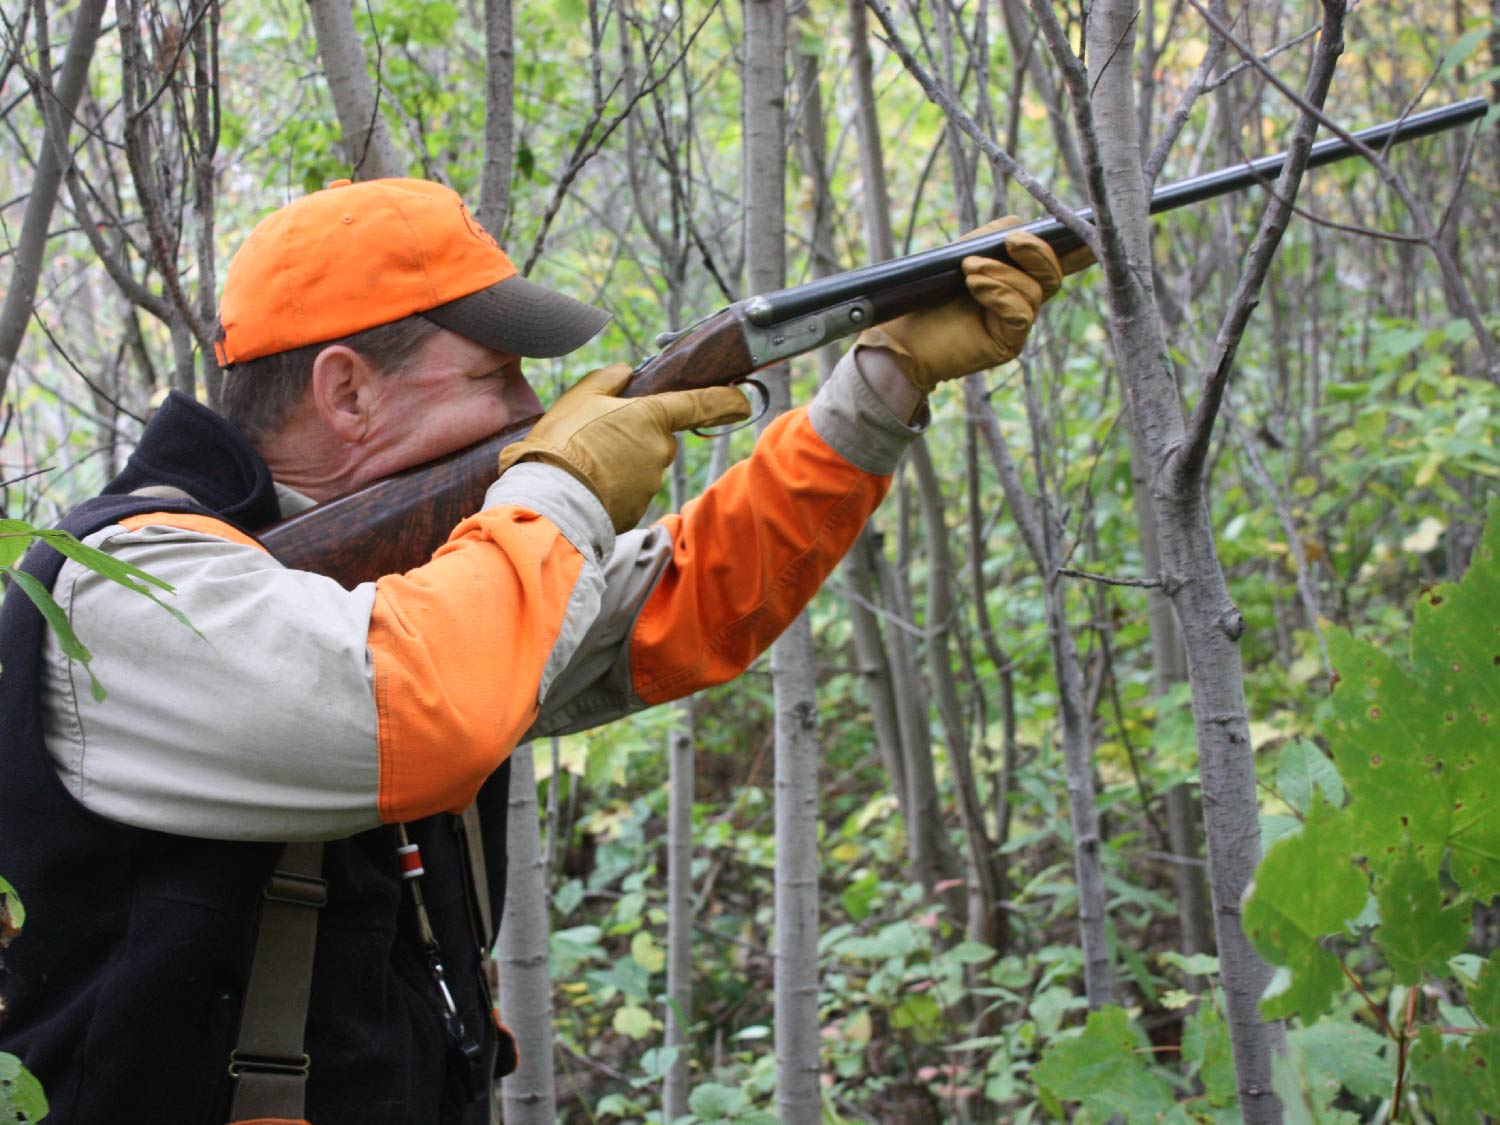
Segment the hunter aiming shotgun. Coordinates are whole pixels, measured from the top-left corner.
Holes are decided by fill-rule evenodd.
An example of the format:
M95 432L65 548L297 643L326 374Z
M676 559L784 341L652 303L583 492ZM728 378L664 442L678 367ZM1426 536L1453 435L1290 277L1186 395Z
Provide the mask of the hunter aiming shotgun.
M657 338L661 351L640 363L625 395L630 397L744 381L757 371L913 310L940 305L965 290L961 262L969 255L1005 259L1004 240L1018 229L1042 237L1060 256L1082 245L1078 237L1058 220L1048 218L736 302L681 331ZM346 497L327 502L259 532L260 541L287 567L325 574L347 587L422 565L447 538L454 527L477 510L495 477L499 450L524 436L537 419L532 417L458 452L374 483ZM1270 182L1281 170L1289 154L1280 153L1169 184L1153 192L1149 210L1154 214ZM1476 97L1352 134L1364 144L1376 149L1473 122L1487 113L1487 102ZM1312 145L1307 167L1318 167L1356 155L1354 147L1336 137ZM1082 209L1078 215L1088 222L1092 210Z

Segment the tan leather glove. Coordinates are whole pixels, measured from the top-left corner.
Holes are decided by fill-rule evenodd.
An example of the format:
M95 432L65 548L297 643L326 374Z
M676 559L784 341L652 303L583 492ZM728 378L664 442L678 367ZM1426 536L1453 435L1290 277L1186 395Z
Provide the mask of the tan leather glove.
M618 534L634 527L647 509L676 453L675 432L691 428L713 426L749 418L749 404L742 390L728 386L669 392L629 399L616 397L631 379L632 369L629 364L616 364L593 372L560 396L524 439L503 448L498 459L501 474L517 462L535 459L564 469L596 493L607 511Z
M906 377L921 390L929 393L938 383L1003 364L1019 356L1042 303L1058 291L1064 271L1054 251L1037 236L1018 231L1006 240L1005 249L1020 268L992 259L970 256L961 262L970 294L937 307L908 314L861 332L856 344L889 349ZM1017 217L1007 215L972 232L965 238L998 231L1019 224ZM1074 252L1068 257L1075 270L1088 264Z

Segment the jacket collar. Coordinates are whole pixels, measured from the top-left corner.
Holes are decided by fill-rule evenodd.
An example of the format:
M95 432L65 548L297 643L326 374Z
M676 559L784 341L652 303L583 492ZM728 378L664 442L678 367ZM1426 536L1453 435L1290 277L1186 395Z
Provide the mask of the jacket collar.
M252 533L280 519L280 509L268 467L246 437L217 413L174 389L151 419L123 471L104 489L105 494L130 493L145 487L166 485L186 491L196 502L243 529Z

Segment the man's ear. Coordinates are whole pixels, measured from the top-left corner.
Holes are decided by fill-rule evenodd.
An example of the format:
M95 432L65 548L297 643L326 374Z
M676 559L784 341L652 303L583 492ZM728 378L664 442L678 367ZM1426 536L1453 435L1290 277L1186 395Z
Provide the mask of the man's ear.
M313 362L311 385L314 406L326 426L345 444L358 444L369 431L375 399L375 382L379 375L366 358L346 345L332 345L321 350Z

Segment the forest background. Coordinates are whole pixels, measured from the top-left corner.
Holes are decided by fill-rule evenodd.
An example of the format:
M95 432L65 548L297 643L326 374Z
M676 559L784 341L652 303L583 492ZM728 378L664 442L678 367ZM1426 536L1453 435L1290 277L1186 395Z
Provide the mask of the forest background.
M522 1034L522 1071L505 1083L506 1121L1480 1121L1500 1114L1500 872L1500 763L1483 732L1497 697L1495 551L1481 533L1500 460L1493 438L1500 397L1500 136L1491 121L1306 174L1295 159L1274 186L1146 221L1148 186L1261 155L1463 97L1500 101L1500 3L1096 0L1089 7L1009 0L638 4L633 0L5 1L0 78L0 169L1 557L112 476L169 387L215 401L214 324L219 280L238 239L269 210L340 177L419 174L454 186L527 274L613 311L613 326L578 354L528 368L544 396L739 297L943 243L1002 213L1072 221L1101 259L1049 305L1021 362L938 392L931 426L843 568L768 658L725 689L517 754L517 790L512 888L500 950L504 1018ZM696 493L754 438L686 439L662 507ZM771 374L776 408L808 400L832 357L817 353ZM1 1055L0 1092L36 1117L42 1095ZM23 941L20 898L0 883L0 934Z

